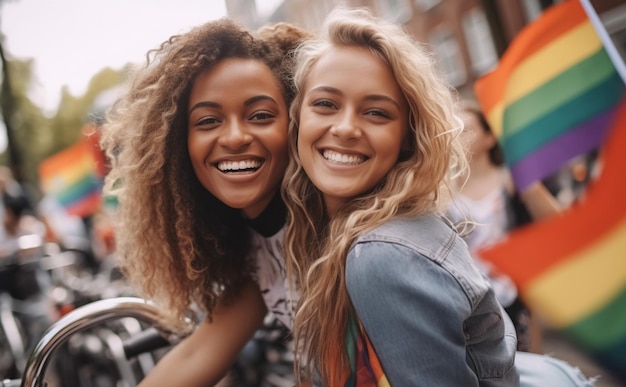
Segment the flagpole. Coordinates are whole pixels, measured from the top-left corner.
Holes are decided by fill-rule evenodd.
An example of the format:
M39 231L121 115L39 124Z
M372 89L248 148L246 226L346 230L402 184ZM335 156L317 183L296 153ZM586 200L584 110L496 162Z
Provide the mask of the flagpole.
M604 46L606 51L623 81L626 85L626 63L617 50L612 40L601 21L598 15L589 0L579 0L601 40Z

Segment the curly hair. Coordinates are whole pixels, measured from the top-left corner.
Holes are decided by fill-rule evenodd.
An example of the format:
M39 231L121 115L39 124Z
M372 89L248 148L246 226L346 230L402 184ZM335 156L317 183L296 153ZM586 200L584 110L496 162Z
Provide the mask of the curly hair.
M289 213L285 244L289 279L300 286L300 303L295 319L294 337L297 350L296 361L309 377L315 366L320 371L324 385L340 385L342 375L333 375L325 365L333 364L344 370L349 366L347 354L344 347L347 324L352 308L345 286L345 260L352 244L358 235L398 216L415 216L429 212L440 212L443 208L443 191L451 186L451 181L459 170L467 167L459 136L463 126L456 114L457 94L442 77L430 52L416 42L399 26L375 18L366 11L359 9L336 9L328 16L318 39L307 41L296 52L297 68L294 77L298 93L291 107L289 137L290 161L283 184L283 196L287 204ZM409 106L408 152L401 152L398 162L373 189L355 198L340 208L331 220L326 216L322 196L305 173L297 154L298 121L309 74L320 58L332 47L365 47L388 64Z
M244 282L252 278L253 267L248 255L250 247L249 232L238 210L227 207L204 188L194 174L187 147L187 107L191 88L197 75L227 58L255 59L264 62L274 73L288 104L293 99L292 72L293 63L290 51L309 34L284 22L252 33L226 17L198 26L183 34L173 36L156 49L148 52L145 63L131 78L127 92L107 112L101 143L111 163L111 169L105 180L105 193L118 198L119 206L115 230L119 265L128 280L142 296L155 302L162 309L163 324L176 332L188 328L184 323L196 306L209 317L217 302L231 300Z

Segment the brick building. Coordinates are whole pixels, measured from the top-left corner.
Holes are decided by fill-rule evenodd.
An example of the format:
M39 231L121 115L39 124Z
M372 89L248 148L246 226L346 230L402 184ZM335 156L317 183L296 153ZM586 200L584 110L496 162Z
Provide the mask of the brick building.
M475 80L493 67L514 37L525 25L539 16L544 9L563 0L343 0L284 0L269 14L259 14L255 0L226 0L228 15L253 28L268 23L285 21L314 30L318 28L331 9L340 3L352 7L366 7L372 9L378 15L395 20L413 34L417 41L429 44L436 54L442 68L452 85L458 88L461 94L470 95ZM623 58L626 57L626 0L591 0Z

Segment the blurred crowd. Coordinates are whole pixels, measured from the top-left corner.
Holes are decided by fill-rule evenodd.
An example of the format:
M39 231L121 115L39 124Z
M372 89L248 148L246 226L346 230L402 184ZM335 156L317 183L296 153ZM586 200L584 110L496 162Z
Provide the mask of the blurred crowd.
M98 211L89 217L85 218L70 214L55 197L46 194L36 203L26 188L14 179L9 167L0 166L0 190L2 197L2 202L0 206L0 214L3 226L0 230L0 257L6 257L15 253L20 248L19 241L22 236L37 236L44 242L59 244L60 248L75 249L81 249L88 255L92 265L96 265L112 253L114 249L113 230L110 220L110 211L104 206Z

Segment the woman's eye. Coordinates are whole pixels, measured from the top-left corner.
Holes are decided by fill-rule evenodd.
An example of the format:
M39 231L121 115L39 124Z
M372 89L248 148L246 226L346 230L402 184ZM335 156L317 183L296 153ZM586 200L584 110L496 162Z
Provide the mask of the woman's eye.
M312 106L328 108L332 108L335 106L331 101L325 100L317 100L319 101L314 101L312 104Z
M218 124L220 122L217 118L213 117L207 117L199 119L196 123L196 126L214 126Z
M250 117L250 120L256 121L272 119L273 118L275 118L275 115L271 113L267 112L257 112Z
M386 118L391 118L391 115L385 111L383 110L375 109L367 112L365 113L368 115L369 115Z

